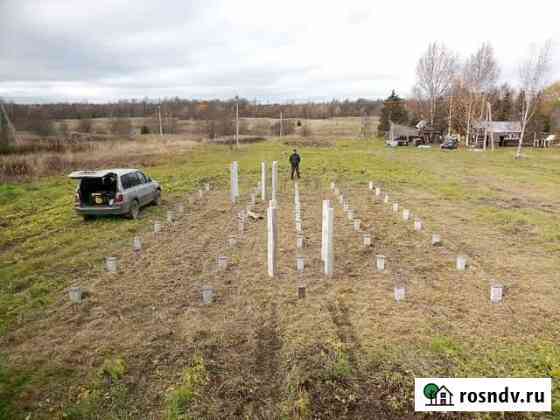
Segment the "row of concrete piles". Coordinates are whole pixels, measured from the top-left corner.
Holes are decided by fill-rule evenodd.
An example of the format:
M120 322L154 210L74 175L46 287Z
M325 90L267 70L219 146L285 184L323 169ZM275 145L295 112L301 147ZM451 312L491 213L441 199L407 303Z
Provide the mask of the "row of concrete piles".
M174 210L171 209L167 210L166 217L167 225L173 225L178 218L183 216L185 211L184 204L182 203L177 203ZM104 267L106 272L111 275L117 274L119 270L119 259L115 256L107 256L104 261ZM81 303L85 295L85 291L83 287L79 286L74 286L69 289L69 298L72 303ZM143 244L142 237L138 235L133 237L132 246L134 253L138 255L142 250ZM156 237L162 230L164 226L163 222L156 220L153 225L153 233ZM209 183L205 183L203 188L199 189L197 193L198 198L202 199L205 193L210 191L211 187Z
M418 232L422 231L425 227L422 221L419 217L415 217L410 209L403 208L400 213L402 221L406 223L413 220L414 224L414 230ZM498 303L502 302L503 296L503 285L495 281L491 281L490 290L490 301L493 303ZM467 270L468 264L468 256L461 254L456 256L455 265L457 271L463 272ZM382 199L384 204L391 205L392 212L398 216L399 214L399 204L397 200L391 203L389 194L385 193ZM371 180L368 186L370 191L373 191L375 199L381 199L382 195L382 191L380 186L375 186ZM432 233L431 238L431 242L432 246L442 246L443 244L441 236L439 233Z

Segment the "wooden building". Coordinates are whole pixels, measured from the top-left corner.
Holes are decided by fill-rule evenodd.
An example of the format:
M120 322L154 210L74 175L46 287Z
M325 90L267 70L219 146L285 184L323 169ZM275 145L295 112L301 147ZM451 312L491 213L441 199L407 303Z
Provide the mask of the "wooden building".
M521 130L521 123L518 121L480 121L474 123L470 141L471 146L483 148L484 144L486 140L486 147L491 147L492 135L494 139L494 145L497 147L518 146ZM524 145L532 146L532 140L525 138L524 141Z

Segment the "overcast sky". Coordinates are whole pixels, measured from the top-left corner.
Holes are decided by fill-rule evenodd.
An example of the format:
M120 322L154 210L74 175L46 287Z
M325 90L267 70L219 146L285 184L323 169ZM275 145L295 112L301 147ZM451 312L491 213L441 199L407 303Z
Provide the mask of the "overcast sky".
M414 83L416 62L430 41L441 41L464 57L471 53L485 40L492 43L502 68L501 79L516 84L517 65L532 43L542 44L547 38L552 38L554 45L551 80L560 79L560 0L534 0L527 2L489 0L439 1L347 0L341 1L279 0L275 1L211 0L190 1L186 0L0 0L0 96L21 101L44 101L48 100L97 101L147 97L230 98L236 95L261 101L322 100L333 98L385 98L393 88L404 96L408 95Z

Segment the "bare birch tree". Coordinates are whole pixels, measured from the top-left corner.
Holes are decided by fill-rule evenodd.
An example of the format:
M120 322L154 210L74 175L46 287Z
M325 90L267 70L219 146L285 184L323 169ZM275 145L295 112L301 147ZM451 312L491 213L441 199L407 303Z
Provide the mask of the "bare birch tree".
M467 100L466 119L466 144L468 145L470 137L470 131L473 119L476 111L480 110L479 119L482 119L486 105L486 96L489 90L494 87L499 75L499 70L497 62L495 58L493 49L490 43L483 43L477 52L471 55L465 63L463 70L463 80L469 92Z
M528 123L534 115L537 109L540 96L545 86L547 76L550 66L550 57L552 42L548 39L540 49L533 45L527 58L520 64L519 71L520 88L524 93L524 99L522 103L521 116L521 133L515 157L517 159L521 157L521 151L526 128Z
M446 95L452 85L456 73L457 65L457 58L445 45L441 43L434 42L429 44L428 48L424 54L419 60L416 69L417 81L416 90L423 97L429 101L430 108L430 122L433 127L435 117L438 99Z

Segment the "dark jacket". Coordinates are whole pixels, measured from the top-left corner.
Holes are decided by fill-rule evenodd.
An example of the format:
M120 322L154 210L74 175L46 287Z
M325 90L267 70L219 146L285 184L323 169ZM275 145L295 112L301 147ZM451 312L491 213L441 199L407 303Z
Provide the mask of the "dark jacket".
M290 156L289 160L291 165L295 167L295 166L299 166L301 159L299 155L300 154L294 153Z

